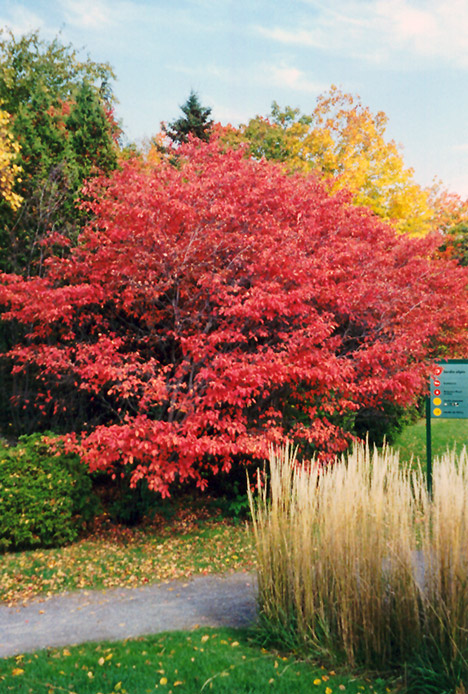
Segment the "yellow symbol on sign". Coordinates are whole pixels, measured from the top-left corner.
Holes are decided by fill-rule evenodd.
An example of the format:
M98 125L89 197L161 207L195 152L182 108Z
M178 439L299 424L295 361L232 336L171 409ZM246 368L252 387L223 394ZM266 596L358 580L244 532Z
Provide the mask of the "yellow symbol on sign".
M433 413L435 417L439 417L442 413L441 409L439 408L435 408L433 411Z
M441 399L439 397L435 397L433 401L434 405L438 405L437 406L441 404Z

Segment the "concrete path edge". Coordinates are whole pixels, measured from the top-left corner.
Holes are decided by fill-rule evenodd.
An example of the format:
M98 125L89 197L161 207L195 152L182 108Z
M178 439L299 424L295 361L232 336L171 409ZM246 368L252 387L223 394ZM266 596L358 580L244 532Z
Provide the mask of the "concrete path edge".
M246 573L198 576L188 579L150 585L137 588L117 588L104 591L81 591L57 594L44 600L36 600L22 607L0 605L0 658L50 647L62 647L90 641L117 640L175 630L185 630L201 626L213 626L243 627L254 623L257 612L257 584L255 575Z

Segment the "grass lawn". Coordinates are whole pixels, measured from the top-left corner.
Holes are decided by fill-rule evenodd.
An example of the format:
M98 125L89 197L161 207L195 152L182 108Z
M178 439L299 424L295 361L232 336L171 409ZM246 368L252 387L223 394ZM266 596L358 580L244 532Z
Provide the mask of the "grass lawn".
M431 419L431 425L432 453L433 459L444 454L448 450L456 449L457 453L460 453L464 445L468 447L468 419L441 419L437 420ZM412 459L416 461L418 457L422 465L426 466L426 420L422 419L416 423L405 428L392 446L400 451L400 459L403 463Z
M206 692L237 694L275 692L287 694L310 692L320 694L362 694L374 692L379 694L395 691L390 682L380 679L369 680L358 676L328 670L290 656L266 649L253 642L247 630L219 629L204 628L188 632L173 632L115 643L103 642L58 649L51 649L0 660L0 691L21 694L143 694L157 691L169 694L192 694Z

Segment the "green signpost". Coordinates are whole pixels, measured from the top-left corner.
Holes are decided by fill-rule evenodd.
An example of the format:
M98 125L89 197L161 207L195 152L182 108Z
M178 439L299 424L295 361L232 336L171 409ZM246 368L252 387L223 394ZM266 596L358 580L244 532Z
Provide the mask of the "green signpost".
M431 431L431 419L453 418L468 419L468 360L453 359L436 362L430 378L430 393L426 401L426 433L427 455L427 482L429 490L432 491L432 454Z

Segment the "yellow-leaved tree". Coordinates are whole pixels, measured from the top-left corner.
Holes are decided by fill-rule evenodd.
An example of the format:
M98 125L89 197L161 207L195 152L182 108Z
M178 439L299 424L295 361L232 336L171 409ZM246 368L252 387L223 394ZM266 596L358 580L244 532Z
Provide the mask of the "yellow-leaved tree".
M413 170L405 165L399 146L392 140L386 140L387 116L382 111L373 116L368 107L363 106L359 98L343 92L333 85L330 90L319 97L311 115L302 115L298 109L282 108L274 101L269 118L258 116L236 130L227 129L225 139L230 145L247 142L250 155L259 158L276 159L293 171L314 172L329 179L331 192L345 187L353 193L355 204L368 206L378 215L393 224L398 231L417 236L425 235L435 227L437 214L431 202L431 191L420 186L415 180Z
M17 210L20 206L22 202L22 197L14 191L15 182L19 179L19 175L21 171L21 167L14 163L20 149L19 145L15 140L9 129L10 119L10 115L5 111L0 109L0 196L13 210Z

